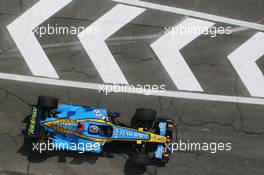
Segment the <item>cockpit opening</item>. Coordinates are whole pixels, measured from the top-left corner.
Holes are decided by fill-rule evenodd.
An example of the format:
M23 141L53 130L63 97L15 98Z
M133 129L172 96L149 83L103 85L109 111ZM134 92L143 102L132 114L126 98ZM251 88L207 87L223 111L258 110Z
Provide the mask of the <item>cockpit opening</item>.
M89 126L88 129L89 134L98 135L104 137L111 137L113 133L113 127L105 125L97 125L93 124Z

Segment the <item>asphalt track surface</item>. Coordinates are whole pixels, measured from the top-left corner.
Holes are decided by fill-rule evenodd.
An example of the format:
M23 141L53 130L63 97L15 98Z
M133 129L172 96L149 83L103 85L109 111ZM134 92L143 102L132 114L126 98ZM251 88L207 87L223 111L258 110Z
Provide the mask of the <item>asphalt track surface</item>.
M263 105L197 100L170 97L148 96L138 94L116 93L105 94L94 90L20 82L0 79L0 174L15 175L22 175L31 174L35 175L86 174L143 174L216 175L264 175L264 140L264 130ZM128 157L122 150L126 150L125 144L115 148L114 158L97 157L91 154L86 155L68 155L64 163L59 162L57 155L50 155L46 160L36 161L29 161L27 157L19 152L23 144L23 138L21 131L25 128L25 124L21 122L30 111L30 105L34 104L38 96L43 94L57 96L63 103L80 104L85 104L98 107L106 107L113 111L121 112L120 121L128 123L137 108L142 107L156 109L159 116L167 116L176 120L177 128L177 134L178 140L189 140L193 142L232 142L232 151L219 151L214 154L204 151L183 151L174 153L166 167L159 168L151 166L147 168L145 172L137 169L131 169L127 163ZM151 9L147 9L142 16L137 17L107 40L107 44L130 84L165 84L167 89L173 92L177 89L149 45L158 39L166 26L171 26L182 20L185 16ZM240 28L231 35L220 35L214 38L207 36L200 36L180 51L206 93L211 94L247 97L251 97L248 91L227 58L228 55L255 34L257 30ZM37 39L43 47L51 62L61 79L92 83L103 83L101 78L76 36L48 35ZM222 16L256 23L264 25L264 2L260 0L227 0L223 1L211 0L196 0L192 1L180 0L154 0L149 2ZM9 34L6 26L37 2L33 0L0 0L0 73L6 73L33 76ZM105 0L75 0L46 21L42 25L50 24L68 26L88 26L118 3ZM257 64L264 71L264 61L260 58ZM240 26L231 26L235 28Z

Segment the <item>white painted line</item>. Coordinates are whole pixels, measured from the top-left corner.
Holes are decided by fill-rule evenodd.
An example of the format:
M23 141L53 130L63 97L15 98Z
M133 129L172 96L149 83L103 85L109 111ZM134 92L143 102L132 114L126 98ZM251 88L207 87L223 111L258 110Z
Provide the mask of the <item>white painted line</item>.
M172 30L153 43L151 46L153 50L156 54L160 60L165 69L179 90L198 91L203 91L203 90L190 68L184 59L184 58L180 52L180 50L202 34L204 32L214 25L214 23L206 21L191 18L187 18L172 28Z
M252 96L263 97L264 97L264 77L262 72L259 68L256 62L260 57L264 55L264 33L262 32L261 32L256 33L256 34L243 44L237 49L228 56L228 58L243 82Z
M235 27L237 28L232 28L231 31L232 35L234 33L244 31L249 29L245 27Z
M242 27L235 27L237 28L232 28L231 31L233 33L244 31L249 29L250 28ZM257 23L260 23L264 21L264 18L263 18L259 20L258 19Z
M110 51L105 42L105 40L116 32L136 17L142 13L145 9L141 8L124 5L118 4L88 27L89 28L99 28L99 33L95 35L87 34L84 29L78 36L83 46L96 68L104 82L107 83L128 84L126 79Z
M157 91L152 91L151 93L150 91L150 96L154 96L169 97L187 99L201 100L210 101L224 102L239 103L251 104L264 105L264 99L260 98L243 97L231 96L217 95L198 93L187 92L175 91L167 91L163 92ZM90 83L73 81L56 79L46 78L36 77L32 76L28 76L18 75L14 74L0 73L0 79L16 81L30 83L48 85L76 88L95 90L100 90L100 88L105 84ZM141 95L145 95L141 88L133 92L129 91L125 91L124 93L136 94ZM107 84L110 86L115 87L112 85Z
M32 30L42 23L61 9L73 0L41 0L38 2L9 25L7 27L8 30L21 53L30 69L33 75L49 77L54 78L59 78L55 70L51 64L48 58L35 36Z
M233 25L245 27L258 30L264 31L264 25L259 24L230 18L214 15L209 14L195 11L179 8L163 5L154 3L146 2L138 0L111 0L113 1L125 4L127 4L141 7L154 9L157 10L169 12L179 14L185 15L187 16L199 18L217 22L225 23Z

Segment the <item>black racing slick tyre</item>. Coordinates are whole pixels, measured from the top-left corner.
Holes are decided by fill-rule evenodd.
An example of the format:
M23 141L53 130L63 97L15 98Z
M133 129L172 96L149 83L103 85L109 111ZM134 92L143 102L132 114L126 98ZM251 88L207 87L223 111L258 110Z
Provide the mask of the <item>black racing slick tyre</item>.
M137 128L142 127L147 129L147 130L151 128L153 124L153 123L156 119L156 111L151 109L146 109L140 108L142 109L137 109L135 115L132 117L131 122L130 124L132 128Z
M150 164L150 160L151 161L149 156L145 154L141 153L134 153L133 155L132 153L131 159L130 157L132 163L135 165L140 166L146 166Z
M137 109L134 117L138 120L141 121L145 121L150 122L155 121L156 117L156 111L152 109L148 109L140 108L141 109Z
M49 110L56 109L58 106L58 99L56 97L46 96L39 96L38 99L37 106L42 108L49 109Z

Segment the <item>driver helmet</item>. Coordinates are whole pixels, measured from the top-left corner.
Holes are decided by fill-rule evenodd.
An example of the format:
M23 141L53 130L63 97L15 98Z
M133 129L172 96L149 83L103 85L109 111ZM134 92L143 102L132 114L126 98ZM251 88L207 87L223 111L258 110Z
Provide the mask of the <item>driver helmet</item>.
M98 134L99 132L99 127L96 125L90 125L89 128L89 132L93 134Z

